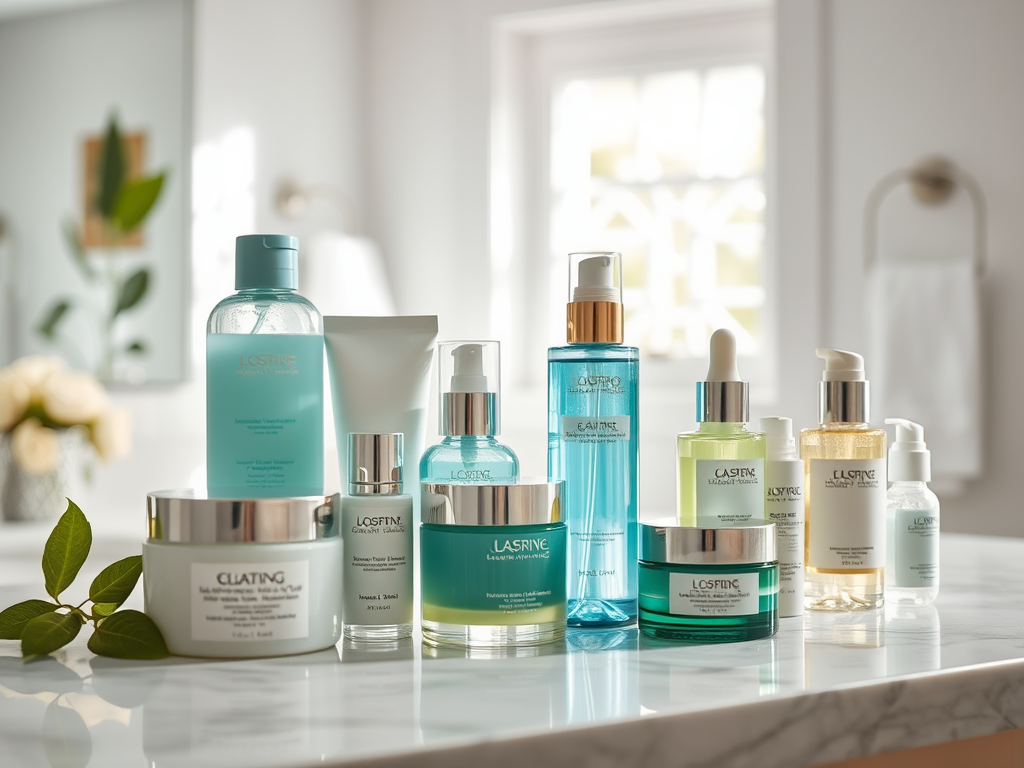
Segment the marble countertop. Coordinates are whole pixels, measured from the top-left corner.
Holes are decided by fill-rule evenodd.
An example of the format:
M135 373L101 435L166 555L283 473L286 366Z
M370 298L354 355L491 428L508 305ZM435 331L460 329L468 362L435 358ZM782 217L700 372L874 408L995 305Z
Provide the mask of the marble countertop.
M782 621L781 631L771 640L716 646L665 646L638 636L637 630L571 631L564 644L501 655L429 650L413 640L374 650L342 643L328 651L290 658L227 662L173 658L163 662L125 662L95 657L85 647L87 632L52 658L22 663L16 641L0 641L0 763L25 768L79 766L288 766L343 765L430 768L434 766L572 766L799 767L998 732L1024 726L1024 540L948 535L942 541L942 593L934 605L845 615L817 614ZM43 594L39 557L48 529L0 526L0 606ZM139 550L138 540L100 532L79 583L86 585L101 566Z

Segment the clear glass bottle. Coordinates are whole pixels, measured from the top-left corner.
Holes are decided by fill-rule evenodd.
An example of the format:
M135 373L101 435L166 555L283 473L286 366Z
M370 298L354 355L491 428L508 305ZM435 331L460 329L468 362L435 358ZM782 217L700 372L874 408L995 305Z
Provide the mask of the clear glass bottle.
M344 634L346 638L367 641L391 641L411 636L413 625L414 566L413 561L414 524L413 497L402 492L403 462L403 437L402 433L382 434L350 433L348 437L349 493L341 501L341 527L344 546L344 567L342 577Z
M472 483L515 482L519 474L519 462L514 452L495 438L500 432L500 350L498 341L457 341L438 343L439 397L439 431L444 437L440 444L430 446L424 453L420 463L421 482L449 483Z
M639 349L622 345L621 258L617 253L570 253L570 302L568 306L567 346L551 348L548 352L548 477L565 481L565 518L569 527L568 625L586 627L619 626L634 623L637 611L638 405Z
M868 425L869 412L868 383L864 377L863 357L854 353L828 349L817 349L817 356L826 360L826 370L819 389L819 428L801 430L800 441L805 473L805 609L823 611L852 611L880 608L884 601L886 431Z
M241 498L316 495L323 493L323 331L321 315L309 301L295 292L298 285L298 238L282 235L247 235L236 238L235 285L238 293L222 300L211 312L207 326L207 489L212 496Z
M697 383L697 431L677 435L677 512L681 525L694 526L698 516L723 526L745 523L753 519L763 519L765 512L764 467L766 445L764 433L747 431L746 424L749 418L749 384L740 380L736 362L736 344L734 335L726 329L718 329L711 337L709 370L706 381Z
M896 439L889 454L889 479L893 482L887 493L886 516L886 565L885 578L886 600L891 603L923 605L931 603L937 596L939 589L939 500L926 484L931 479L930 454L925 445L923 426L904 419L886 419L886 423L896 425Z

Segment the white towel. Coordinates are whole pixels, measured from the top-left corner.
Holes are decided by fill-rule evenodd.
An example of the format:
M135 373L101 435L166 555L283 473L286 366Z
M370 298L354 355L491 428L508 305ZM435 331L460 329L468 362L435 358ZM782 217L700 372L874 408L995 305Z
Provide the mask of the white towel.
M871 382L872 412L874 422L893 417L910 419L924 425L926 444L931 452L933 481L953 491L965 481L979 476L982 468L982 404L983 380L979 287L969 260L957 262L902 262L877 264L870 272L867 283L867 315L868 339L867 377Z

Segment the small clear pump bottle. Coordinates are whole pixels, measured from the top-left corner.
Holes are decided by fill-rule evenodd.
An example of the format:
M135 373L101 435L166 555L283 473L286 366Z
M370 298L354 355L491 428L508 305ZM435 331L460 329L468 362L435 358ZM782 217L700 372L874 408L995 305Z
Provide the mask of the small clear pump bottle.
M931 478L930 454L924 441L924 430L921 425L904 419L890 418L885 422L896 426L896 438L889 453L889 479L892 483L887 493L886 517L887 553L885 576L886 601L890 603L923 605L931 603L937 597L939 586L939 500L927 485Z
M341 501L341 523L344 564L342 576L344 637L361 641L388 641L408 637L412 634L413 618L414 565L413 560L414 524L413 497L403 493L403 437L402 433L382 434L349 433L348 437L349 493Z
M486 484L516 482L519 474L519 462L514 452L495 438L500 432L500 350L498 341L458 341L438 343L439 389L439 431L444 436L442 442L426 449L420 464L421 482Z
M800 435L801 453L805 469L805 539L806 554L805 609L840 612L880 608L884 603L886 447L886 431L869 426L869 382L865 379L863 358L855 353L831 349L816 349L816 355L827 363L819 389L819 428L802 430Z
M726 328L713 332L710 342L710 364L706 380L697 384L697 430L677 435L677 494L679 523L685 526L695 526L698 515L710 525L726 526L763 518L765 513L764 467L766 446L765 434L746 430L746 423L749 419L749 384L740 379L736 361L736 343L734 335Z

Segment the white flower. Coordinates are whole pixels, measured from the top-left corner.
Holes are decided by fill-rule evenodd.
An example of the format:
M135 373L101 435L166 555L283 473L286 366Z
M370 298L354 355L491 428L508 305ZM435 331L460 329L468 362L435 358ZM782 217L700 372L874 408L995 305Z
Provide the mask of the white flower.
M22 418L31 398L31 390L25 381L9 369L0 371L0 432L7 432Z
M8 370L27 385L32 391L34 395L38 394L44 381L53 374L64 370L64 363L60 357L52 356L27 356L17 360L9 366Z
M103 413L93 426L91 432L91 439L101 460L106 463L126 456L131 451L132 439L131 430L132 422L130 413L126 409L114 408Z
M46 474L55 468L60 454L57 431L42 426L38 419L30 418L18 425L11 434L10 445L14 460L26 473L37 475Z
M41 403L47 415L56 422L70 426L92 424L107 408L107 396L105 390L91 375L80 372L61 370L50 374L42 383L40 394Z

